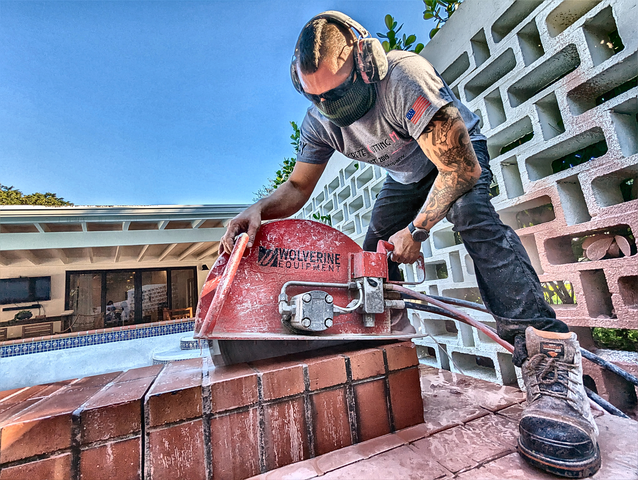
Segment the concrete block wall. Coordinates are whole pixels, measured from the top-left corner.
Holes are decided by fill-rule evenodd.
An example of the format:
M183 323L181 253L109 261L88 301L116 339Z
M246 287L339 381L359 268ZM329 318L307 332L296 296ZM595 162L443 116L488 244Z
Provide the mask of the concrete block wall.
M491 166L499 190L492 201L502 220L517 230L542 282L569 282L575 294L576 304L554 306L558 317L574 327L609 327L638 329L638 260L634 235L638 227L638 201L635 196L623 197L620 185L629 181L638 182L638 36L635 20L638 16L637 0L465 0L443 29L426 46L422 53L438 70L459 98L482 119L482 130L488 138ZM385 175L377 168L336 155L318 190L299 215L308 218L330 215L333 225L362 243L373 202ZM468 334L463 326L434 327L444 319L420 314L433 337L418 341L426 362L454 370L456 365L440 351L444 348L465 373L492 378L505 383L512 381L505 351L477 333ZM475 300L479 297L472 262L463 245L454 236L451 224L444 220L434 228L430 239L422 245L426 264L426 281L415 288L426 293ZM597 232L625 236L631 245L631 256L593 261L584 260L577 249L584 239ZM559 171L556 164L569 154L583 155L582 149L595 145L599 148L591 160ZM540 212L531 210L551 203ZM479 358L473 366L470 356ZM423 37L426 32L414 32Z

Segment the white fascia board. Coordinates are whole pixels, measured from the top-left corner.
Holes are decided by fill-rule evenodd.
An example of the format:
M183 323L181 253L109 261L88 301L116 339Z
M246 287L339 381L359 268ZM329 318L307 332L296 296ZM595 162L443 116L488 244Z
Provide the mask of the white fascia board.
M126 231L68 232L30 233L6 233L0 234L0 251L78 248L107 247L118 246L189 243L198 242L215 242L220 240L226 228L211 228L205 229L178 230L148 230Z
M119 206L107 207L85 206L62 207L20 206L0 206L0 223L5 224L38 223L61 223L146 221L216 219L224 220L232 218L248 207L249 205L228 204L230 205L199 205L191 206L179 205L157 206Z

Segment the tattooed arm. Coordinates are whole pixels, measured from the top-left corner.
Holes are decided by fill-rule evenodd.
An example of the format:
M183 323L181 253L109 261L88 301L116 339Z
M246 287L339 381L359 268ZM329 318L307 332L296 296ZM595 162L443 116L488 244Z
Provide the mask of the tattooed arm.
M474 186L481 174L481 169L472 146L468 132L459 112L452 104L448 104L437 112L417 141L429 159L434 163L438 170L438 174L424 205L413 223L417 227L429 230L446 216L447 212L455 201ZM417 259L420 251L420 243L412 240L409 230L405 228L392 236L389 241L396 246L392 259L401 263L412 263Z

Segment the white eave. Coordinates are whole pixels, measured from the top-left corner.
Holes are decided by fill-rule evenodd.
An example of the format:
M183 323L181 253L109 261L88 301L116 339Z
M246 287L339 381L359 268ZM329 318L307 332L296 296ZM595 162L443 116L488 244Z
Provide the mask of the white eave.
M143 262L208 261L217 254L218 244L228 221L249 205L214 205L118 206L76 206L70 207L0 206L0 265L7 266L55 264Z

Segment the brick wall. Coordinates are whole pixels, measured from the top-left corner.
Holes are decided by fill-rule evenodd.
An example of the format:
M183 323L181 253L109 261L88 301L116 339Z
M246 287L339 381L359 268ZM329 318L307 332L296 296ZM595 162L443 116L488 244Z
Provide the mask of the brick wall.
M558 317L573 327L610 327L638 329L638 263L634 236L638 226L638 205L636 186L638 179L638 38L635 20L638 16L637 0L466 0L422 52L441 74L459 98L480 117L486 135L495 179L493 204L504 222L516 229L542 282L575 297L575 303L554 304ZM372 206L385 177L381 169L337 156L331 169L301 214L307 218L330 215L333 225L362 243ZM488 339L456 322L425 315L421 328L436 337L418 341L425 363L507 383L517 382L507 353ZM454 237L451 224L444 220L434 228L430 239L423 244L427 277L417 289L427 293L474 300L478 295L472 262L463 245ZM590 261L582 254L582 242L597 232L623 236L630 244L631 255ZM475 315L478 319L494 325L490 316ZM595 369L590 371L592 378L603 375ZM622 359L625 364L637 361L635 357ZM422 38L428 33L414 31Z
M333 349L227 367L212 368L207 359L196 359L26 388L0 392L0 480L32 478L55 480L70 479L106 479L245 478L424 422L416 348L409 342L361 350Z

